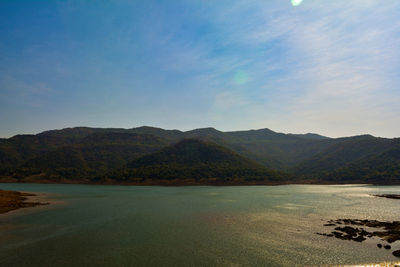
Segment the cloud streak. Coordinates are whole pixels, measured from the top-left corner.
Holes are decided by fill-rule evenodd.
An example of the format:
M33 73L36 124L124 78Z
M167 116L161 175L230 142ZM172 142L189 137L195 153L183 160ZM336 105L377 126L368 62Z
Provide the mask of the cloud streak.
M399 79L392 76L399 67L399 52L400 42L399 33L400 25L395 18L396 10L399 11L399 4L393 1L384 3L377 1L353 1L349 2L341 1L330 2L322 1L304 2L300 10L295 9L285 12L282 6L272 8L268 3L253 1L250 22L243 26L237 25L238 21L232 22L232 18L242 13L244 2L239 2L221 16L222 24L231 26L237 30L227 29L227 45L243 45L248 63L248 71L257 82L248 85L248 90L241 92L241 97L248 102L253 89L258 92L252 102L254 110L264 110L253 123L259 127L266 124L286 132L314 131L333 136L358 134L366 132L379 135L398 136L400 129L389 119L398 116L397 102L400 98L400 92L392 89L399 86ZM271 113L270 98L282 102L281 112L274 119L267 116ZM279 55L271 60L271 52ZM282 74L275 75L275 70L282 70ZM274 96L274 89L283 93ZM264 46L265 54L257 52ZM266 105L259 101L260 98L266 100Z
M66 4L52 4L44 2L27 9L22 3L6 14L25 14L30 23L12 24L12 20L21 21L21 17L0 16L4 25L18 25L4 30L4 39L0 39L1 54L4 64L0 63L0 94L6 116L0 120L18 127L14 120L38 122L43 129L63 127L41 124L46 114L68 115L69 126L80 124L103 126L127 127L149 124L169 128L189 129L194 127L213 126L222 130L231 130L266 127L283 132L315 132L331 136L341 136L365 133L391 137L400 135L400 95L398 70L400 66L400 2L393 0L384 1L372 0L336 1L306 0L294 8L289 1L238 0L211 2L207 1L135 2L121 0L96 6L84 1L73 1ZM42 113L30 114L20 102L36 102L40 99ZM40 21L35 11L56 14L48 21ZM26 118L22 119L18 109L26 112ZM245 78L238 82L238 72Z

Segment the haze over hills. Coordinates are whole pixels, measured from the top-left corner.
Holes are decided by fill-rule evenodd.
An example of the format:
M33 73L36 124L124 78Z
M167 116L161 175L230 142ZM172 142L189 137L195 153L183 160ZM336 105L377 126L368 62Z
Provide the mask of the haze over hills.
M266 129L226 132L219 131L213 128L204 128L188 131L170 130L144 126L132 129L79 127L48 131L35 135L20 135L0 140L0 175L3 180L32 181L53 180L89 181L110 175L119 180L124 180L120 173L125 173L126 177L160 179L171 179L174 173L178 179L189 178L203 179L235 177L243 182L246 178L243 169L252 170L253 174L247 173L247 178L251 180L251 176L273 180L271 172L283 182L294 181L295 176L297 182L348 182L400 183L398 151L400 139L378 138L368 135L340 138L330 138L315 134L285 134ZM189 159L206 147L208 152L204 158L195 164L188 164L172 162L168 155L174 155L180 143L187 144L186 138L192 140L189 146L194 148L189 151L184 149L178 153L180 160ZM210 160L217 151L227 156L229 164ZM287 173L286 179L282 172ZM138 162L144 164L139 167ZM263 175L259 175L261 168Z

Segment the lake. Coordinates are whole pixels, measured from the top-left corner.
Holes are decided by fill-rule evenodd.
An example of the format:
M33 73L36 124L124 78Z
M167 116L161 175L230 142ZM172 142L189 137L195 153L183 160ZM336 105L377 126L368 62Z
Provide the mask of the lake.
M320 236L315 232L327 232L326 221L341 218L374 219L383 221L399 220L400 200L372 197L371 194L400 193L400 186L378 186L358 185L344 186L322 185L248 186L230 186L224 187L202 186L180 187L137 186L66 185L22 184L0 184L0 189L34 192L45 192L54 203L48 206L40 206L0 215L0 266L284 266L334 264L350 264L400 260L391 255L391 251L377 248L378 240L368 240L361 243ZM400 250L400 242L394 242L391 247Z

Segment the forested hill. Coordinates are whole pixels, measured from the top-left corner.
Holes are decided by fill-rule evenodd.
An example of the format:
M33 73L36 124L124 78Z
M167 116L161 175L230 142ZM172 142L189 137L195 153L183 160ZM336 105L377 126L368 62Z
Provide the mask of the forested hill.
M127 181L133 180L140 181L148 179L159 180L190 180L194 182L202 182L206 183L215 182L242 183L255 182L280 182L289 175L272 170L245 158L230 150L214 143L195 139L185 139L175 144L165 148L160 151L144 156L129 163L124 167L105 176L112 179Z
M393 147L381 153L375 153L369 156L364 157L361 159L322 174L318 175L319 179L321 179L335 183L336 182L345 183L352 182L378 184L400 184L400 144L398 144Z
M300 176L311 178L316 178L323 181L342 183L363 183L386 184L400 184L400 165L399 156L400 138L393 139L379 138L367 135L348 138L336 139L340 142L333 144L319 153L305 160L292 169L292 173L295 173Z
M0 140L0 180L23 180L39 181L46 179L55 180L59 179L79 181L93 179L118 170L122 170L125 166L144 156L160 151L185 139L196 139L201 140L208 144L213 143L240 156L242 160L247 160L267 168L292 174L305 181L330 182L347 182L400 183L398 172L399 168L396 153L400 139L379 138L368 135L340 138L330 138L315 134L288 134L278 133L268 129L227 132L219 131L213 128L202 128L189 131L168 130L145 126L131 129L111 128L99 128L79 127L48 131L34 135L20 135Z

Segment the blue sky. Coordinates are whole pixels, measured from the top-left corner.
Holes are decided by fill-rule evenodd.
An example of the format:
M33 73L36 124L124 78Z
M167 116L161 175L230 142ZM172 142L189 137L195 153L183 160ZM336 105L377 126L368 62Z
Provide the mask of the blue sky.
M21 133L36 133L44 130L76 126L117 127L129 128L144 125L185 130L210 126L222 130L233 130L266 128L285 133L299 133L314 132L333 137L369 133L377 136L400 137L400 2L396 0L356 0L348 1L304 0L299 6L293 6L290 0L204 1L187 0L103 1L13 1L1 0L0 5L0 136L7 137Z

